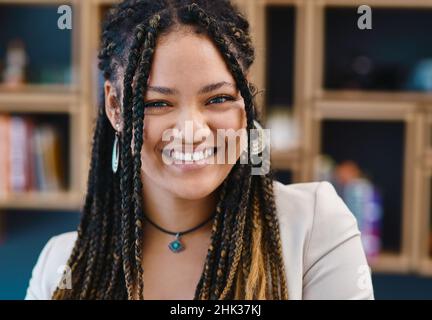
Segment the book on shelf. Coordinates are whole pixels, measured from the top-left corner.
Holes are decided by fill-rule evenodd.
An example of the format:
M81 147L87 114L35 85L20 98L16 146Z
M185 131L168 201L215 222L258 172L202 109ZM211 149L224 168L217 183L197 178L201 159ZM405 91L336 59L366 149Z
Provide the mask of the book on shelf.
M63 165L61 140L58 129L55 125L47 123L38 123L30 117L22 116L13 116L4 114L0 116L0 132L2 139L0 139L0 196L5 197L12 193L35 192L49 192L64 190L64 165Z

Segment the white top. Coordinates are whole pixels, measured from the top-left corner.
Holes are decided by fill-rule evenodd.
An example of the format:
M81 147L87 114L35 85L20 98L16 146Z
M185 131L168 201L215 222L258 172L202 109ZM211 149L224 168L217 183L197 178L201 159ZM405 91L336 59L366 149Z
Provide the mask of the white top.
M371 277L370 272L361 243L359 230L355 218L329 182L315 182L284 185L278 181L274 181L274 189L277 212L280 224L280 232L287 279L289 299L374 299ZM56 235L50 239L42 250L32 273L25 299L50 299L61 277L77 236L77 231Z

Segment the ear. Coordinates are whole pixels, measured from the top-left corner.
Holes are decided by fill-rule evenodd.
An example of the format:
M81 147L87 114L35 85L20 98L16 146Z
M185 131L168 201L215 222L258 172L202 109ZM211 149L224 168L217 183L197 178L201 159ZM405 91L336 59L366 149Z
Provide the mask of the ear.
M248 84L252 84L252 76L250 72L248 71L245 75L245 77L247 81Z
M121 107L116 88L111 81L107 80L104 82L105 104L105 111L108 118L114 130L117 130L116 124L119 124L119 131L123 130L122 129L121 112Z
M251 79L250 73L249 70L246 74L245 72L245 77L248 83L249 83Z

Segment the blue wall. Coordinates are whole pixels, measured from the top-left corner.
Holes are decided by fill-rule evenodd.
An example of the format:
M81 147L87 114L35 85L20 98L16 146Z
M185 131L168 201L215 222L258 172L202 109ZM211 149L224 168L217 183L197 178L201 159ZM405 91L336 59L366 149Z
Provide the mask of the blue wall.
M63 212L11 211L3 214L3 220L6 224L5 233L0 244L0 300L5 299L23 299L31 276L31 272L40 252L50 237L60 233L76 230L79 222L79 212Z

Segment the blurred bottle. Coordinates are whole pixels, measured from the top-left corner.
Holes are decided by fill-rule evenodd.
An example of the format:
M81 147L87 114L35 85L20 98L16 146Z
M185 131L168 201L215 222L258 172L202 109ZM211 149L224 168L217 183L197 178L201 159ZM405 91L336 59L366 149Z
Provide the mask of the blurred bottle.
M407 90L418 91L432 91L432 59L423 59L418 62L415 66L405 86Z
M25 46L23 41L19 39L15 39L9 43L7 48L5 72L4 70L3 80L6 86L11 87L18 87L26 82L26 75L27 55L25 50Z
M378 191L371 182L365 177L357 164L352 161L346 161L338 165L335 171L335 178L339 187L341 196L349 208L355 216L357 220L359 228L362 234L361 237L365 252L369 260L376 258L380 251L381 247L381 232L382 204L381 196Z
M298 147L299 143L299 132L298 125L291 112L285 108L281 107L272 107L272 111L268 116L266 126L270 131L270 139L271 147L273 151L289 151L294 149Z
M337 165L329 156L321 156L320 161L318 175L320 180L326 180L331 182L347 206L356 218L361 235L362 243L367 257L370 262L379 254L381 247L382 199L380 193L370 180L366 178L359 166L353 161L344 161Z

